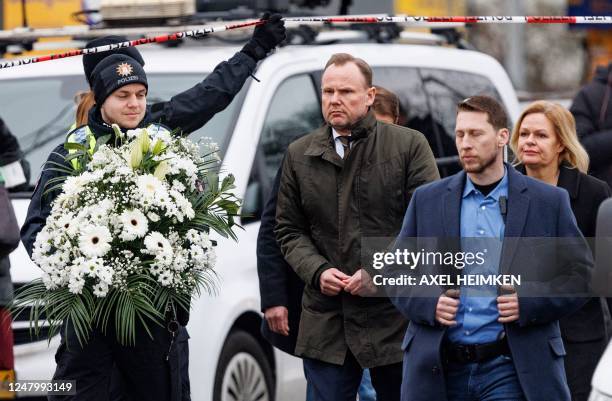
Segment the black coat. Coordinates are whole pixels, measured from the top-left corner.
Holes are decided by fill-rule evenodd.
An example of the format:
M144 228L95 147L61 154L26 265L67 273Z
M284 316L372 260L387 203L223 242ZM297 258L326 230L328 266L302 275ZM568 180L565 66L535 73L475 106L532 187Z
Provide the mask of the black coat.
M595 236L597 214L599 206L603 201L612 195L611 189L605 182L562 164L557 186L566 189L569 193L572 210L576 218L578 226L585 237L590 238ZM602 303L600 298L592 298L578 311L560 320L562 335L565 341L576 342L583 342L600 340L604 339L606 332Z
M0 186L0 276L0 307L9 304L13 296L13 290L10 272L10 267L9 254L16 249L19 243L19 228L15 214L7 191L1 183Z
M12 281L10 273L10 265L9 254L19 245L19 227L15 215L7 190L2 185L0 188L0 218L0 305L6 305L12 300L13 294L13 290ZM0 119L0 167L22 159L23 155L16 137L10 131L2 119ZM29 173L27 168L23 168L27 178L29 178Z
M582 87L574 99L570 109L576 120L577 133L590 158L590 173L606 182L612 187L612 62L607 67L601 66L597 68L594 78L591 82Z
M276 209L281 170L279 170L275 178L273 186L261 217L261 224L257 241L257 268L259 280L262 312L271 307L278 306L284 306L288 308L289 330L289 336L284 336L271 331L265 319L262 323L261 330L262 334L271 344L287 353L294 355L301 313L301 302L304 284L286 261L282 254L273 230L276 224Z
M0 154L0 167L14 162L19 160L23 157L23 153L20 148L19 144L16 137L11 133L4 121L0 117L0 143L1 147Z

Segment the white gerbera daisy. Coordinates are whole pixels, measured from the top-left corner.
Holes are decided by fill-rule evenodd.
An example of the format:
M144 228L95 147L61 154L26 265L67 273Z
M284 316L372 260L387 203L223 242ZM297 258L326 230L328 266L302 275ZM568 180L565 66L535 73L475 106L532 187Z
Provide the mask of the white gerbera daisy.
M73 221L74 217L70 214L64 214L59 217L55 223L57 227L61 229L62 230L69 230Z
M161 233L157 232L152 232L144 238L144 244L148 252L148 253L156 255L161 254L168 255L172 255L172 247L170 243Z
M100 257L105 255L111 248L110 242L112 241L111 233L107 227L103 226L98 226L88 225L81 230L81 234L79 238L79 249L86 257Z
M133 210L127 210L123 212L120 216L120 220L123 228L122 232L120 236L121 239L127 241L133 240L137 238L141 238L145 236L148 230L148 222L146 217L138 208Z

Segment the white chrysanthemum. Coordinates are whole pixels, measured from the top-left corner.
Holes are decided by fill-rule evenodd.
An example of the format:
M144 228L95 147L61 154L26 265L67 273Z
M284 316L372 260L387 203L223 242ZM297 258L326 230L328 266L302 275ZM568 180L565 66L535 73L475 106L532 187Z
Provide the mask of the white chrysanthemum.
M55 290L59 287L58 286L53 280L50 274L45 272L42 275L42 280L47 290Z
M104 268L104 263L102 258L96 257L91 258L87 259L82 258L79 267L81 274L89 276L95 278L99 277L101 273Z
M204 247L204 257L200 259L200 268L205 269L213 268L216 264L216 253L214 249L213 248L205 249Z
M120 237L123 240L128 241L144 237L148 231L148 222L146 217L138 208L133 210L127 210L123 212L120 216L121 224L123 228Z
M97 226L89 225L82 228L79 240L79 250L85 255L89 257L100 257L105 255L111 248L110 242L112 241L112 237L108 228L103 226Z
M99 281L108 285L112 284L114 274L113 270L109 267L103 265L98 271L98 277Z
M107 166L112 165L113 153L109 147L103 146L98 149L98 151L93 154L91 164L90 164L92 168L103 168Z
M99 297L101 298L106 296L108 294L109 288L108 284L107 284L103 282L99 282L93 286L93 292L94 296Z
M105 171L99 170L95 170L91 171L87 171L82 174L81 174L80 178L82 181L83 185L87 185L88 184L97 182L103 178L104 172Z
M177 252L174 257L174 259L170 265L174 271L181 272L187 269L188 265L188 252L184 251Z
M177 192L182 193L186 190L186 188L184 184L177 180L174 180L172 183L172 189Z
M85 280L82 278L80 278L75 277L70 279L68 286L70 292L74 294L81 294L85 283Z
M55 271L50 273L50 277L52 282L57 286L65 286L68 281L68 275L62 273L62 272Z
M141 128L137 128L137 129L128 130L126 133L128 139L132 139L137 137L137 136L141 134L141 132L145 129Z
M167 267L171 265L172 264L174 259L174 255L170 253L160 253L156 255L155 260L157 264L163 267Z
M211 250L213 247L212 242L209 237L208 233L204 232L200 232L200 240L199 245L206 250Z
M161 233L157 232L152 232L144 238L144 244L148 252L148 253L156 255L173 255L172 247L170 243Z
M158 277L158 282L160 282L162 286L169 286L173 283L174 279L173 274L169 271L165 270L160 273Z
M46 253L50 251L52 243L52 238L50 233L47 229L43 229L37 236L35 242L34 247L38 249L40 253Z
M205 256L205 251L201 246L194 244L189 248L191 260L192 259L196 265L201 263L201 261L205 259L206 255Z
M189 229L186 234L186 239L193 244L198 244L200 240L200 236L199 232L193 229Z
M79 194L83 189L85 184L85 180L80 176L68 176L64 182L62 188L64 193L68 196Z
M169 193L173 198L176 205L176 216L179 221L182 222L184 217L191 219L195 218L195 213L191 204L182 194L172 189Z
M155 276L158 276L163 270L163 266L160 265L156 263L152 263L149 268L151 273Z
M149 132L151 139L152 142L155 142L156 139L159 139L166 143L171 143L173 140L172 136L170 131L159 125L157 125L150 128L149 127Z
M114 205L112 201L108 199L104 199L87 209L90 216L89 222L95 225L103 226L107 226L109 222L109 218L111 217L111 212L114 208Z

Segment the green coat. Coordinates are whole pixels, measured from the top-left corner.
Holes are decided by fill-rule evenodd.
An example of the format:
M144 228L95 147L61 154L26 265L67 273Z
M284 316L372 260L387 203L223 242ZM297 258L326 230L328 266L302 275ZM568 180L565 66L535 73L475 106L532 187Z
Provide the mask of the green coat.
M331 127L325 126L297 140L290 145L283 166L277 206L277 225L275 231L285 258L305 283L300 326L296 348L297 355L339 365L343 364L348 347L364 369L400 362L403 356L400 347L407 323L387 298L361 297L344 292L336 296L323 295L315 282L322 269L335 267L351 276L361 267L361 237L395 237L399 232L410 197L416 188L439 178L434 156L424 136L419 132L395 125L377 122L372 111L352 131L353 141L350 156L345 162L338 156L332 141Z

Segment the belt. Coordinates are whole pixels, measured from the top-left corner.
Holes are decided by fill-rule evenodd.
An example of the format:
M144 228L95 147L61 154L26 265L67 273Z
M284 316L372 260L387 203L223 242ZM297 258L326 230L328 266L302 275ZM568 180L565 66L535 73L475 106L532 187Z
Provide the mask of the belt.
M481 344L460 344L446 343L443 347L443 360L446 362L452 362L464 364L471 363L477 363L492 359L498 356L503 355L511 356L506 336L498 341Z

